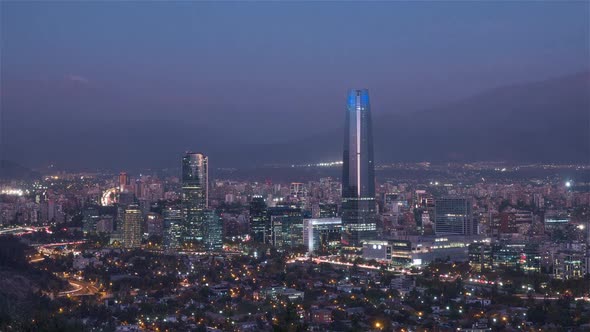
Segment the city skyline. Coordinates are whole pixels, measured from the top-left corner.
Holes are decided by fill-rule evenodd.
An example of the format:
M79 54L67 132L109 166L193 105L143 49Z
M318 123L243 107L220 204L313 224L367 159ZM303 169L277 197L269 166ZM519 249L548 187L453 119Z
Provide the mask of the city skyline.
M420 149L389 149L382 143L393 138L387 136L389 123L377 119L376 146L380 153L376 164L388 164L394 162L431 162L435 163L458 162L504 162L509 164L536 163L560 163L583 164L590 161L590 128L586 128L586 122L590 121L590 113L583 110L590 108L590 95L585 93L590 87L590 72L548 81L534 83L535 91L524 91L523 96L532 94L550 106L542 106L543 112L554 108L553 104L559 102L552 95L560 95L562 90L567 91L568 101L563 104L563 115L543 113L536 119L526 118L528 113L519 114L519 104L507 105L508 109L498 119L514 115L524 121L530 121L548 131L550 126L554 126L560 133L557 137L545 135L543 131L528 128L526 132L534 140L544 140L544 145L531 145L526 141L520 140L521 130L517 129L519 125L512 124L504 129L504 137L500 137L501 144L514 144L527 149L523 151L516 149L501 149L497 139L482 141L482 137L489 138L493 137L486 131L495 129L477 130L473 128L463 133L459 127L458 136L454 135L446 137L444 132L422 135L414 128L408 129L414 122L413 115L407 118L389 118L399 122L400 135L407 135L425 145ZM338 152L342 147L339 137L341 129L299 141L267 145L222 145L207 149L212 151L220 168L234 167L241 168L249 168L273 165L308 164L334 163L339 159ZM28 168L43 171L56 167L63 170L86 170L109 169L113 170L124 169L135 171L143 169L175 169L175 158L170 160L141 165L124 163L114 167L111 162L101 167L76 166L54 160L31 166L25 164L23 169L26 173ZM506 94L522 93L521 86L528 87L530 83L500 90L494 96L499 96L498 100L486 99L486 95L474 98L487 102L506 104ZM423 112L420 114L432 116L432 120L427 120L424 128L436 133L436 128L431 127L446 121L449 126L453 126L454 118L432 112ZM453 144L462 149L469 140L485 145L489 150L471 149L472 158L459 151L443 151ZM24 166L11 160L2 160L0 165L8 174ZM316 149L322 153L313 155L314 149L300 149L310 143L316 144ZM454 116L473 118L475 115L467 113L463 110ZM443 155L429 150L428 145L433 145L438 149L442 148ZM287 152L295 150L305 159L293 159L294 154ZM268 151L281 151L277 158L269 157ZM174 151L179 144L175 143L169 151ZM459 102L459 109L464 108L464 102ZM205 140L203 145L207 146L212 141ZM227 155L234 155L237 157L229 160ZM436 146L438 139L442 142L442 146ZM247 158L256 153L258 158ZM546 153L545 149L550 149L552 153ZM569 137L558 137L565 134ZM541 101L533 101L534 105ZM423 155L420 151L428 152Z
M118 167L131 170L147 164L154 168L174 167L177 154L198 147L224 167L256 166L267 163L316 162L340 159L342 122L338 121L344 95L351 86L371 88L375 110L375 148L381 161L463 161L486 160L482 150L493 160L528 161L585 161L588 137L582 125L588 121L588 88L590 80L588 2L512 2L496 5L489 3L420 3L398 2L363 4L350 2L336 6L325 3L243 4L182 3L133 5L124 3L1 3L2 24L1 117L0 157L35 169L53 164L71 169ZM456 140L435 125L455 127ZM542 149L518 139L525 127L526 135ZM408 139L405 147L390 146L388 142ZM367 23L351 26L344 22L353 18ZM489 139L500 128L498 139ZM166 22L162 27L149 22ZM514 124L505 124L509 116ZM302 148L314 143L314 149Z
M411 332L590 331L590 1L328 1L232 2L206 1L0 1L0 332L32 331L355 332Z

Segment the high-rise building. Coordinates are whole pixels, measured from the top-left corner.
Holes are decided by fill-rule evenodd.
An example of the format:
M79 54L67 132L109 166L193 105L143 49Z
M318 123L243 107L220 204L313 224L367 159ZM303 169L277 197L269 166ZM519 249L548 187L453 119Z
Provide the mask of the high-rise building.
M96 232L100 234L101 233L108 233L108 234L112 233L114 229L113 224L114 224L114 220L112 216L108 215L103 215L105 216L101 216L96 224Z
M185 224L185 241L190 242L199 241L203 240L204 226L203 218L201 218L200 212L206 209L208 205L208 158L204 155L200 153L192 153L188 152L182 159L182 195L183 213Z
M265 242L277 248L292 247L303 245L303 213L301 209L295 206L283 205L267 208L267 225L270 224L267 228L267 233L265 233Z
M338 205L333 203L319 203L319 218L334 218L338 217Z
M128 176L126 172L120 172L119 177L119 192L127 192L129 189L130 181Z
M305 194L304 189L305 191L304 184L302 183L294 182L290 184L290 195L294 197L303 197Z
M169 250L176 249L180 248L182 244L183 230L183 215L181 209L173 208L168 208L163 211L163 245L165 249Z
M142 234L141 229L143 219L141 211L137 205L131 205L124 211L123 222L123 243L124 247L129 248L137 248L141 246Z
M133 192L129 191L119 192L118 204L121 206L127 206L136 203L135 195Z
M478 233L477 228L477 219L473 218L472 214L471 201L465 198L457 197L448 197L444 198L435 199L435 234L440 235L474 235Z
M202 212L205 220L204 235L203 244L206 250L211 251L218 251L222 250L223 242L223 223L221 218L215 211L211 210L206 210Z
M270 230L266 228L270 227L269 222L267 222L268 217L267 210L267 205L264 200L265 199L261 196L258 195L253 197L250 203L249 213L250 223L250 228L252 236L254 241L260 243L265 243L265 236Z
M98 207L94 206L87 206L83 211L83 220L82 218L83 227L82 227L84 234L93 233L97 232L96 231L96 225L100 218Z
M376 234L376 212L374 166L372 127L368 90L351 90L349 93L346 113L343 162L342 189L342 222L343 226L342 245L350 247L362 247L362 242L375 238Z
M493 260L493 256L492 245L488 243L479 242L477 243L473 243L468 246L469 265L473 271L480 272L488 271L492 269Z
M305 219L303 229L303 241L309 252L322 251L339 247L341 240L342 222L340 218L315 218L311 219Z
M145 213L146 217L146 232L148 236L154 236L152 235L161 236L163 235L163 221L160 215L156 213L152 212Z

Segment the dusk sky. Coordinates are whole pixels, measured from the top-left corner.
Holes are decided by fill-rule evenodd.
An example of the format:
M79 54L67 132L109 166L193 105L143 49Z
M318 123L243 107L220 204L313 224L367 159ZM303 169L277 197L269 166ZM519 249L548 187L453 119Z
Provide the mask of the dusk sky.
M138 161L159 166L173 164L181 151L197 149L214 143L269 143L286 142L341 128L347 89L369 88L374 116L418 111L513 83L543 80L589 70L590 2L509 1L503 2L311 2L291 3L249 2L245 3L165 2L1 2L1 101L3 149L1 159L10 159L34 168L57 159L65 166L126 166ZM188 135L178 135L179 131L195 131L195 141ZM150 154L159 154L157 159L146 158Z

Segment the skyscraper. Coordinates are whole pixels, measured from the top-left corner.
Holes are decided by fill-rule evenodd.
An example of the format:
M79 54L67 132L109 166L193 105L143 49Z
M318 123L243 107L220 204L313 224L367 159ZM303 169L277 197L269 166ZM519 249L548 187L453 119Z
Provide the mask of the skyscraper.
M267 208L267 217L266 221L269 223L265 237L265 243L271 244L273 246L278 248L291 247L295 247L299 245L303 245L303 214L301 208L289 205L280 205L273 207Z
M168 208L163 211L164 222L163 220L163 242L164 248L168 250L172 250L180 248L182 243L182 238L184 234L182 224L183 226L183 219L182 210L175 208Z
M119 177L119 192L126 192L129 188L130 183L129 178L126 172L120 172Z
M319 218L334 218L338 217L338 205L334 203L320 203L318 204L319 210Z
M348 95L345 125L342 186L342 222L343 226L342 245L350 247L361 247L364 241L372 239L376 236L376 212L373 143L371 117L368 90L351 90Z
M265 243L265 234L268 234L270 231L270 224L268 221L267 205L265 202L263 197L259 195L255 195L252 199L250 203L250 227L252 236L254 241L260 243Z
M202 212L203 214L205 225L204 229L203 244L204 248L209 251L218 251L222 250L223 244L223 224L222 220L218 214L213 210L206 210Z
M84 209L82 213L83 217L82 221L83 225L82 229L85 235L86 234L91 233L95 233L96 231L96 225L98 221L100 218L98 207L94 206L89 206Z
M338 247L340 245L341 239L342 223L340 218L314 218L310 219L305 219L303 229L303 242L309 253L319 250L322 251Z
M204 220L201 212L207 208L208 204L208 158L204 155L200 153L192 153L188 152L182 159L182 194L183 214L185 222L185 241L189 242L200 241L203 239L204 225Z
M123 222L123 243L124 247L129 248L137 248L141 246L141 242L142 236L141 228L143 219L141 211L137 205L131 205L124 211Z
M473 235L477 234L477 220L472 217L471 201L465 198L457 197L446 197L444 198L435 199L435 234L440 235Z

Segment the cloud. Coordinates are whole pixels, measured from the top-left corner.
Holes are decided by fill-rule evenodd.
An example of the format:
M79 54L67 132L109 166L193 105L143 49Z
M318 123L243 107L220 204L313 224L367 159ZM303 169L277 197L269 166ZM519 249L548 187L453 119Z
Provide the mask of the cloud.
M89 84L89 80L88 79L84 77L79 75L70 74L65 78L69 81L85 84Z

